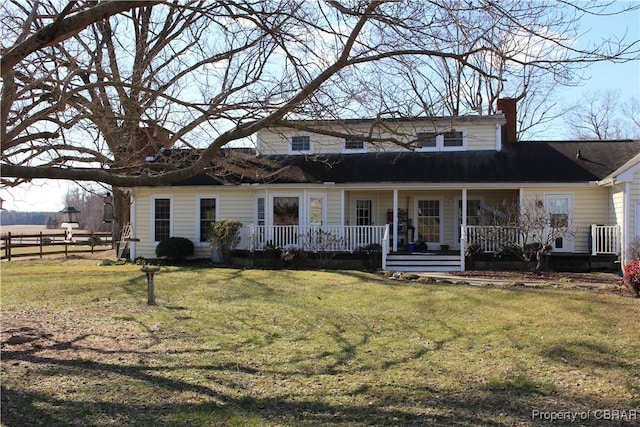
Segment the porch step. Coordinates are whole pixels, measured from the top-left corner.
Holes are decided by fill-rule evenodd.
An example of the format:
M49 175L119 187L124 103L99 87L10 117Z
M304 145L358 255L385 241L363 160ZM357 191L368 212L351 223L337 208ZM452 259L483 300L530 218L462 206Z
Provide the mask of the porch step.
M386 268L388 270L404 272L446 272L461 271L461 262L459 254L440 254L435 252L433 253L404 253L388 254Z

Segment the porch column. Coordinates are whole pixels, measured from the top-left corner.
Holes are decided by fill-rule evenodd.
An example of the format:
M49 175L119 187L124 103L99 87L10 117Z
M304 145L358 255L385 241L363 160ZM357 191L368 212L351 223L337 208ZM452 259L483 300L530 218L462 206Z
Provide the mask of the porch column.
M460 248L461 271L465 271L465 255L467 239L466 233L467 231L467 189L463 187L461 198L462 210L461 217L462 215L461 221L460 240L459 244Z
M398 229L398 190L394 188L393 193L393 242L392 246L393 252L397 252Z

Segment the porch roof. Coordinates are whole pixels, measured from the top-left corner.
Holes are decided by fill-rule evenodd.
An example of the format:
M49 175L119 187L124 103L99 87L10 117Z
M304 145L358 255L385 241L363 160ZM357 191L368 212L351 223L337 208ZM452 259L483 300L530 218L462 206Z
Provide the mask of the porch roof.
M297 156L286 155L256 156L247 152L228 150L224 152L208 174L195 177L174 185L236 185L244 183L320 183L324 182L347 183L407 183L411 182L440 183L513 183L522 182L545 183L572 183L598 181L607 176L640 152L640 141L583 141L523 142L504 144L502 151L414 152L384 152L353 154L324 154Z

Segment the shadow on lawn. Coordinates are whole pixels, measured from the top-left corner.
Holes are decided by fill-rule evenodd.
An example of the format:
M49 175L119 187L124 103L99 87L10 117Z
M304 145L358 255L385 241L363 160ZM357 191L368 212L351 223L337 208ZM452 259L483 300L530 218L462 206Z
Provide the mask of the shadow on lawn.
M615 403L607 405L606 398L564 395L553 386L539 383L522 372L512 378L470 382L453 393L444 386L430 384L427 377L423 386L407 386L400 377L395 381L374 381L358 386L345 384L346 389L335 391L336 396L312 402L308 396L274 390L279 396L262 396L248 386L239 387L233 378L240 374L248 381L263 376L291 379L306 373L282 367L266 371L231 363L216 363L192 366L199 378L208 378L206 385L167 376L176 366L150 366L140 363L135 364L109 363L76 358L50 357L39 355L41 351L67 349L81 337L68 342L55 342L47 349L40 346L25 350L3 351L3 362L15 366L28 364L35 374L82 379L89 383L97 377L101 380L88 387L105 388L112 384L123 386L122 390L107 389L94 391L91 395L98 396L98 401L85 401L70 393L68 398L55 397L50 393L29 391L30 387L18 390L2 384L2 423L8 427L31 425L66 426L72 424L94 426L110 424L131 426L170 425L196 426L205 425L378 425L423 426L442 425L471 426L541 425L544 420L532 420L532 411L582 411L607 407L616 408ZM348 372L347 363L368 340L366 335L353 343L337 325L331 335L339 347L335 364L311 375L325 376ZM168 396L168 401L152 402L131 398L131 381L139 383L147 390L158 389L157 393ZM100 400L101 394L122 393L122 401ZM580 423L585 426L600 425L603 420L589 419ZM413 354L410 358L428 357L428 348ZM612 426L633 425L631 420L607 423ZM547 357L559 357L558 348L550 348ZM181 393L189 394L190 398L172 399ZM601 358L607 349L594 348ZM556 422L552 425L577 425L570 423ZM405 360L397 360L391 364L401 364ZM596 362L586 357L585 363Z

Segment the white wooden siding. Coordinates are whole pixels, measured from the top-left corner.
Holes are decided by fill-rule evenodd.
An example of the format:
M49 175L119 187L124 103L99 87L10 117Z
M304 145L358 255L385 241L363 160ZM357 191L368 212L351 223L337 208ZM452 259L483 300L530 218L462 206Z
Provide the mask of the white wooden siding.
M416 133L433 131L444 132L453 128L465 132L466 144L466 150L496 150L496 122L490 122L478 124L466 123L458 124L448 123L447 127L442 121L435 125L424 121L420 123L388 123L389 132L383 134L379 127L370 134L373 138L395 137L405 144L415 138ZM290 154L290 144L292 136L310 136L312 151L316 153L344 153L344 138L311 133L306 131L284 129L268 129L260 131L258 149L261 154L269 155L274 154ZM390 142L374 145L368 144L368 151L409 151L396 144ZM368 135L370 130L363 125L353 125L349 133ZM345 128L332 123L333 130L345 132Z

